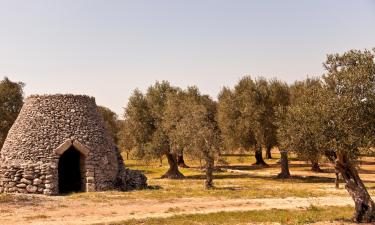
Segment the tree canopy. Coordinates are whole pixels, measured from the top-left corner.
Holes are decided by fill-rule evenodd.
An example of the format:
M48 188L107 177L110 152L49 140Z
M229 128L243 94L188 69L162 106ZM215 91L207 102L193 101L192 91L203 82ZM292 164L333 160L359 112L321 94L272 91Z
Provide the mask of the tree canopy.
M312 170L319 170L318 163L321 156L328 150L327 145L327 141L325 135L325 110L324 100L325 96L322 81L318 78L307 78L307 80L295 82L291 87L291 104L288 108L283 118L279 123L278 138L282 148L291 152L295 152L301 159L311 161L313 166Z
M98 109L103 118L106 127L116 144L118 144L118 133L120 129L120 125L117 114L109 109L109 108L102 106L98 106Z
M1 149L9 130L13 124L17 117L22 107L23 103L23 90L24 84L20 82L13 82L6 77L0 81L0 149Z
M218 121L226 148L234 149L238 148L249 149L255 149L256 164L263 165L268 165L263 161L262 152L262 148L270 149L278 144L277 137L277 117L276 112L278 108L289 104L289 89L286 83L274 79L269 81L264 78L259 78L254 81L251 77L247 76L241 79L235 86L233 90L227 88L223 88L219 95L218 110Z

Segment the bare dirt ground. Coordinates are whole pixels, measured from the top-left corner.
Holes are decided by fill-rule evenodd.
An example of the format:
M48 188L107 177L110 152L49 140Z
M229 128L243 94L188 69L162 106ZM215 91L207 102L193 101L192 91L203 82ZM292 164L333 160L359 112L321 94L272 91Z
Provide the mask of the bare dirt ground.
M301 198L269 199L229 199L207 198L188 198L176 199L172 202L168 201L152 200L118 200L107 202L89 202L86 200L73 200L66 197L34 197L31 201L2 203L0 206L1 215L0 220L0 224L46 224L50 225L61 224L82 224L105 223L120 221L131 219L139 219L151 217L167 217L180 214L203 214L215 212L228 211L267 210L268 209L292 209L305 208L312 205L317 206L340 206L353 205L351 198L330 196L332 197Z

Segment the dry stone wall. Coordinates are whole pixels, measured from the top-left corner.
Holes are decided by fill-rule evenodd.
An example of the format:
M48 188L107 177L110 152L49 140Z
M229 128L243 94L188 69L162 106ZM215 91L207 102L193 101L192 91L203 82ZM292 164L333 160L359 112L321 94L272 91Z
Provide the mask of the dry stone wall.
M84 161L81 169L83 170L82 181L84 191L104 191L114 189L128 190L132 187L139 189L147 186L146 178L143 174L125 169L122 158L112 139L105 128L103 120L97 108L94 98L81 95L36 95L28 97L6 140L0 152L0 192L40 193L49 194L58 194L58 175L59 160L64 151L73 146L83 154ZM129 186L124 182L133 183Z
M53 178L57 176L55 166L50 164L44 164L40 163L38 164L24 164L20 165L4 166L0 168L0 192L4 192L11 193L15 192L20 193L30 193L51 195L53 193L57 192L57 188L55 184Z

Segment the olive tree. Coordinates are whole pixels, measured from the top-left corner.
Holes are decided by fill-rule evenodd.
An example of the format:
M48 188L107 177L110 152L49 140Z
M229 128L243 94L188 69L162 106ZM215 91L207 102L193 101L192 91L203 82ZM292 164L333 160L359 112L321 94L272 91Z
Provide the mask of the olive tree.
M328 144L329 148L335 151L337 157L335 167L341 174L346 184L345 187L355 202L355 210L354 219L358 222L375 222L375 205L359 175L356 166L357 160L361 153L371 146L374 146L375 128L375 73L374 52L366 50L364 51L352 50L341 55L337 54L328 55L327 59L324 66L327 71L323 77L327 93L324 97L324 103L326 106L325 115L327 119L325 135L328 139Z
M220 129L223 142L223 146L227 149L232 149L244 146L245 143L242 142L240 133L239 135L237 131L239 127L239 120L241 113L239 108L235 101L234 91L228 88L224 87L221 91L218 96L218 109L217 118ZM252 133L251 132L249 127L248 134Z
M323 101L323 91L322 82L317 78L310 79L309 78L303 81L299 81L294 83L291 88L292 98L292 104L286 108L284 115L280 121L279 126L278 138L280 142L281 147L289 152L294 152L302 158L316 163L323 152L327 148L326 144L325 133L324 117L325 117L323 109L324 108Z
M224 146L228 149L243 149L247 150L254 149L257 144L254 131L255 123L254 117L256 110L255 104L256 86L254 81L248 76L244 77L235 85L234 89L223 88L218 97L218 122L222 135Z
M290 103L290 92L289 87L286 83L276 79L272 79L268 81L263 78L258 80L258 88L261 92L257 95L262 97L261 98L258 104L258 114L259 114L257 119L258 123L258 130L261 130L259 141L257 142L263 143L263 145L266 149L266 158L272 158L271 153L271 149L274 147L279 147L279 142L277 137L278 125L277 127L278 117L278 113L283 112L279 110L287 107Z
M211 98L206 95L202 95L196 87L189 87L188 89L183 91L181 90L177 93L169 95L165 112L165 129L168 133L172 147L185 152L185 154L195 159L204 159L206 175L205 187L208 189L213 187L214 156L219 150L221 145L220 132L216 120L216 103Z
M13 82L6 77L0 81L0 149L1 149L9 130L13 124L17 117L22 107L23 103L23 90L24 84L20 82Z
M171 147L169 136L163 126L164 121L165 105L169 94L177 91L177 88L172 87L168 82L164 81L162 82L157 82L148 88L147 92L144 94L137 89L130 98L127 106L125 110L125 123L128 125L129 131L133 136L132 140L134 141L134 152L137 157L147 160L154 159L159 159L164 156L166 156L168 161L169 167L168 171L161 177L164 178L179 179L185 176L179 171L177 163L177 154L179 150Z
M323 84L318 80L308 80L303 82L304 90L299 94L300 101L288 108L285 119L280 127L280 138L282 145L289 149L296 151L308 158L312 158L323 154L335 161L335 169L340 172L346 184L345 187L355 202L355 208L354 221L359 222L375 222L375 205L357 171L357 163L361 153L365 152L367 148L374 145L375 127L375 71L374 54L368 50L360 51L352 50L341 55L337 54L329 55L324 65L327 71L323 77Z
M234 88L235 89L224 88L219 95L218 116L218 120L225 146L233 149L238 148L251 149L255 149L256 165L268 166L263 160L262 151L264 147L268 153L268 157L271 157L270 152L271 148L278 145L277 136L277 117L276 112L278 108L289 104L289 89L287 84L283 82L274 79L269 81L264 78L259 78L254 81L247 76L242 78Z
M129 120L119 120L118 123L119 130L117 134L118 144L118 145L121 150L122 151L126 153L126 158L128 161L129 157L129 154L133 151L136 146L136 143L134 135L130 132L132 132L132 128Z
M315 172L321 172L318 162L323 154L327 151L326 139L324 135L325 126L324 122L325 112L321 109L324 109L324 93L322 81L318 78L308 78L304 80L295 82L291 87L291 104L287 109L287 114L283 124L281 124L282 130L279 134L279 138L285 148L297 154L301 159L312 162L312 166L311 170Z
M284 147L280 145L280 140L278 135L280 128L279 126L281 121L285 119L287 108L290 104L290 88L286 83L276 79L272 79L270 82L270 96L271 100L272 108L269 114L270 120L271 120L271 124L268 129L266 135L267 139L266 140L266 145L275 147L275 146L279 149L280 155L280 163L281 171L277 177L280 178L288 178L290 177L288 157L288 151Z

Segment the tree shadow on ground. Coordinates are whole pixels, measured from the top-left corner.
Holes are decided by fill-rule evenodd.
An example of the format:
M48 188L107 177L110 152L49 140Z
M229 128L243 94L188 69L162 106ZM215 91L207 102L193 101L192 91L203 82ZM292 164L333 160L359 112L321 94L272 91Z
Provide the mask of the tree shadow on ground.
M146 189L147 190L159 190L163 189L163 187L158 185L148 185Z
M335 179L334 178L315 176L305 176L293 175L289 178L287 179L283 179L277 178L277 175L271 176L255 174L236 174L232 173L234 174L214 174L213 180L214 179L218 180L227 179L242 179L246 178L251 179L261 179L271 181L289 182L306 183L334 183ZM185 179L190 180L205 180L206 176L203 174L201 175L194 175L186 176ZM375 181L364 180L365 183L375 183Z
M375 165L375 162L369 161L360 161L359 164L360 166L367 165Z
M218 168L223 169L242 170L246 171L257 170L261 170L273 168L279 168L280 166L280 164L268 164L268 166L252 165L232 165L222 166L218 166ZM311 167L311 165L302 163L298 163L300 164L292 164L288 166L291 168L298 168L296 167L302 168L300 167L304 168Z
M375 171L373 170L359 169L358 170L359 174L375 174Z

